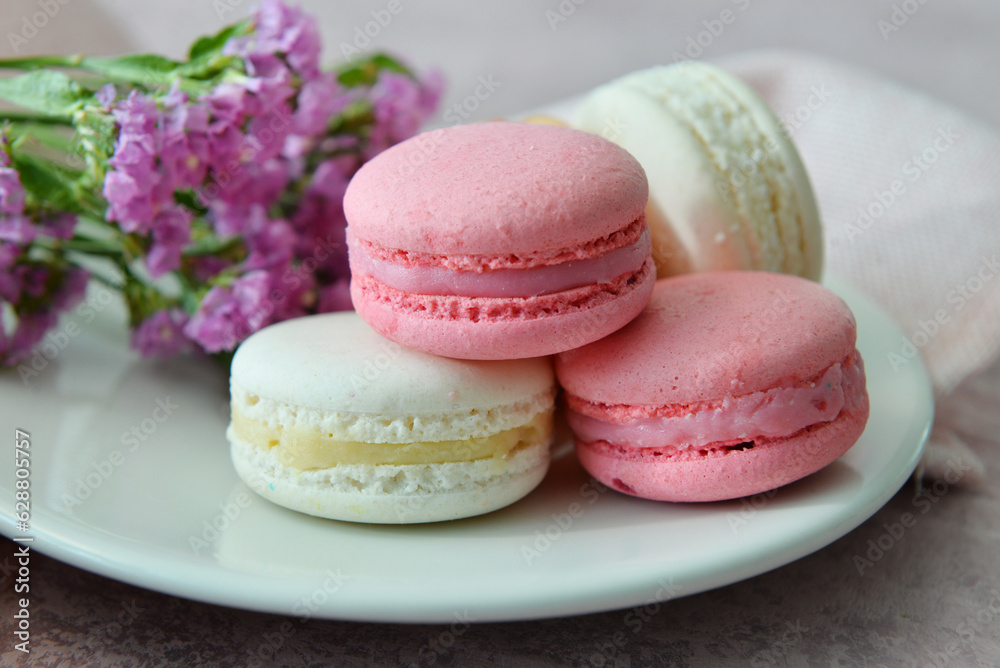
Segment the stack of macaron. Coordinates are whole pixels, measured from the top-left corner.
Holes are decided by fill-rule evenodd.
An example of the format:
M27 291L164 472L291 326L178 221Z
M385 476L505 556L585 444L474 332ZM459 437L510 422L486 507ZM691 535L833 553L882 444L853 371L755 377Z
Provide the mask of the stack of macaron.
M231 371L232 419L228 432L235 469L255 490L280 505L320 517L375 523L435 522L486 513L519 500L541 482L547 469L558 386L583 466L600 481L626 494L668 501L717 501L765 491L813 473L843 454L859 437L869 411L853 316L841 300L814 281L821 265L819 219L801 161L764 104L735 78L700 65L684 74L648 76L669 83L658 95L629 79L595 91L581 106L581 126L594 130L604 114L629 114L628 131L611 139L559 125L500 122L472 124L428 132L390 148L366 163L351 180L344 201L355 313L312 316L273 325L251 336L237 351ZM739 152L755 157L760 171L735 184ZM644 159L638 136L644 131L652 138ZM657 119L657 100L676 120ZM694 109L680 119L685 97ZM707 182L722 178L727 187L712 188Z

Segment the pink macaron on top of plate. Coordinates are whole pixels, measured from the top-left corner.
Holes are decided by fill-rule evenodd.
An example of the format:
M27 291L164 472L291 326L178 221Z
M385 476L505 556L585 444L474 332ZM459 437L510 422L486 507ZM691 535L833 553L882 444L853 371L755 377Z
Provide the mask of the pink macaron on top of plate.
M856 322L848 306L834 293L809 280L782 274L749 271L693 274L658 281L648 306L637 318L611 336L575 350L562 353L555 359L560 381L569 394L597 404L661 407L681 406L766 391L778 387L794 387L820 377L827 369L852 357L856 339Z
M418 254L518 256L509 266L556 263L566 260L565 252L583 246L581 258L595 254L587 245L613 235L643 215L649 192L643 168L626 150L588 133L562 127L490 121L427 132L388 149L362 167L353 178L343 201L352 236L379 249L396 249Z

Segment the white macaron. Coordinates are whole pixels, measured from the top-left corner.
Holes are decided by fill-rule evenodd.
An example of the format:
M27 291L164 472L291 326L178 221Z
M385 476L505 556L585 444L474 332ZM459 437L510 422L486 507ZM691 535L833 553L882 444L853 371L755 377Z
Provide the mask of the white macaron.
M697 61L636 71L588 93L577 110L573 125L614 141L634 155L647 172L651 192L646 216L653 236L653 254L660 277L693 272L720 270L762 270L791 274L818 280L822 272L823 242L820 216L807 172L791 139L765 101L740 79L715 66Z
M410 523L448 520L487 513L512 503L529 493L542 479L548 469L555 387L550 358L532 358L513 361L467 361L443 358L408 349L381 337L353 312L304 317L272 325L252 335L238 348L231 367L231 423L227 432L233 463L240 477L265 498L290 509L322 517L368 523Z

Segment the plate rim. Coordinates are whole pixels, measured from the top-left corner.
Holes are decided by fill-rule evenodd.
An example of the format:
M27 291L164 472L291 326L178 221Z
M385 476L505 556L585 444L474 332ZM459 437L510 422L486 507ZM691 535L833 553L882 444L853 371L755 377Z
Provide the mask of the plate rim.
M139 587L202 602L274 614L294 615L296 595L302 592L288 584L304 580L237 570L216 562L207 567L204 556L162 550L158 547L101 530L49 512L32 522L29 547L70 565ZM506 596L495 597L490 605L477 605L445 597L419 604L400 605L397 582L385 578L380 587L389 594L390 606L379 600L379 586L367 581L366 592L333 598L333 604L305 611L304 617L373 622L418 623L453 622L456 611L474 609L476 622L518 621L578 615L625 608L679 597L671 590L661 599L654 593L664 578L677 579L676 574L661 574L659 582L647 572L629 574L623 569L612 570L604 581L581 596L577 582L548 583L545 600L513 594L520 589L511 586ZM917 382L914 388L914 421L907 423L906 438L882 467L894 469L885 485L872 490L870 485L860 488L864 503L852 504L851 512L840 515L834 525L813 526L797 534L795 544L748 562L737 549L719 558L721 563L698 574L685 574L681 596L687 596L748 579L807 556L849 533L878 511L905 483L919 462L933 419L933 394L927 369L918 355L907 368ZM895 335L903 336L901 329L879 305L858 289L837 278L826 276L824 283L851 304L860 304ZM16 534L12 513L13 491L0 483L0 533L12 539ZM207 576L191 577L190 569L207 569ZM95 546L94 535L106 541Z

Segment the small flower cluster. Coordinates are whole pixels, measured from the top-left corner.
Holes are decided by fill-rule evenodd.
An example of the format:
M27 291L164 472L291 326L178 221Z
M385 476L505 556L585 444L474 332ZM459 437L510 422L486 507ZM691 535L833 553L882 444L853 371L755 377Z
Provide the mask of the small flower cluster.
M251 19L196 43L187 62L177 63L153 56L132 56L117 60L78 59L66 64L106 76L108 82L91 93L70 79L34 79L32 85L53 88L52 97L69 103L64 117L76 132L76 160L87 166L71 175L78 180L67 213L30 218L23 212L28 198L8 158L0 170L0 269L4 270L0 294L17 324L12 337L0 339L0 363L15 364L54 323L54 317L82 294L88 274L70 264L77 253L97 252L113 264L130 312L133 346L144 355L166 357L190 350L224 354L253 332L273 322L302 315L350 308L342 199L349 179L365 160L415 133L436 108L443 83L435 73L420 79L396 61L380 53L331 72L320 68L320 38L314 18L277 0L265 0ZM87 236L74 228L75 214L94 219L109 233ZM46 255L33 260L27 250L37 235L46 237ZM53 122L51 103L44 110Z
M72 237L77 217L66 213L50 212L27 206L27 197L18 172L11 164L8 138L4 134L0 139L0 308L0 364L13 365L23 359L56 323L59 313L74 306L83 296L89 276L83 269L69 265L60 246L61 242ZM4 322L14 323L11 327L4 326Z

